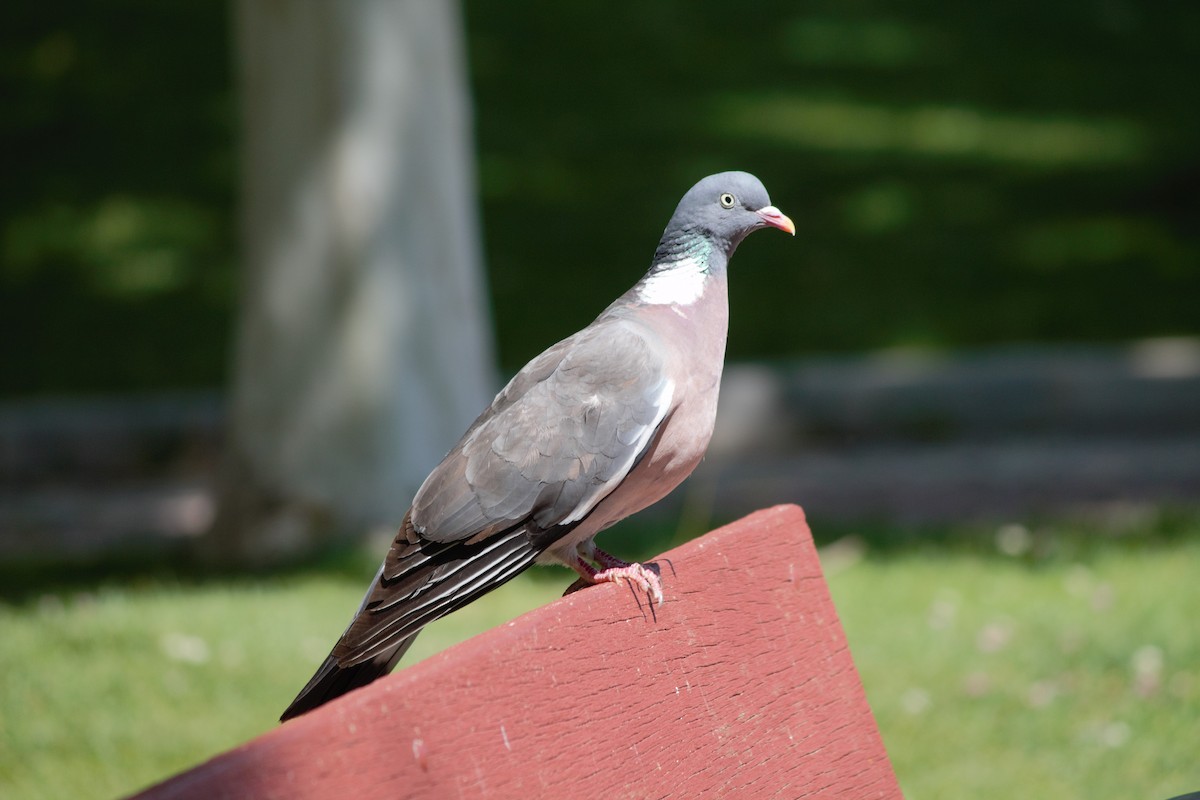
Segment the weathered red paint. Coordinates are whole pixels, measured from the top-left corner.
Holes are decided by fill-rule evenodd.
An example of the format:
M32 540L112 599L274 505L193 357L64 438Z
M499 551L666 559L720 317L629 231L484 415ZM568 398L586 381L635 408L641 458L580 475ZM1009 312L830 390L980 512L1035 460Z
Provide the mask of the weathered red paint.
M902 798L848 651L802 511L793 505L762 510L660 557L667 602L651 612L643 597L640 609L628 587L610 584L587 588L342 698L136 796L144 800L236 798L521 798Z

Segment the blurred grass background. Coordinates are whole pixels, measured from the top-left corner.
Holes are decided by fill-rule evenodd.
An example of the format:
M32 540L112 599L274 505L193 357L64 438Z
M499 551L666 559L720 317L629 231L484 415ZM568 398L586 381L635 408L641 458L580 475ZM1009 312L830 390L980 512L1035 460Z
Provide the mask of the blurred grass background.
M753 268L733 275L730 359L777 358L912 345L941 348L1020 342L1103 342L1199 332L1200 110L1191 87L1200 69L1200 5L1103 1L1067 3L827 2L751 10L713 2L585 5L523 1L465 5L492 308L504 372L573 329L636 279L680 193L703 173L734 167L756 172L799 227L798 241L756 239ZM1163 797L1200 787L1193 742L1200 704L1196 518L1159 512L1108 536L1087 522L1025 520L1003 528L821 530L832 589L895 767L909 797ZM1 141L7 154L0 202L0 397L216 387L225 381L236 279L234 97L227 6L198 0L7 4L0 29ZM127 561L84 568L5 571L0 599L0 797L111 797L166 775L267 729L345 624L379 555L338 553L292 571L258 575L199 575L183 564ZM557 595L567 580L559 572L539 571L423 634L413 651L419 658ZM634 555L660 551L678 532L631 526L612 549Z

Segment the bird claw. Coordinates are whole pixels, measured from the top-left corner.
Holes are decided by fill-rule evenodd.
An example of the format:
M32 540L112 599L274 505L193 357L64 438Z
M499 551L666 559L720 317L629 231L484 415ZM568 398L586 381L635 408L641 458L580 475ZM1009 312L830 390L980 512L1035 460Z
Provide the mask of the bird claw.
M654 571L638 563L634 563L621 566L613 566L597 572L591 576L591 583L608 582L614 582L624 579L635 585L647 593L654 604L662 606L664 600L661 579Z
M664 599L661 579L656 567L648 567L641 564L626 562L598 548L590 541L582 544L570 564L580 575L580 579L575 582L564 592L564 596L587 586L603 582L615 582L624 580L646 592L653 605L663 605ZM601 567L598 571L589 561L593 561Z

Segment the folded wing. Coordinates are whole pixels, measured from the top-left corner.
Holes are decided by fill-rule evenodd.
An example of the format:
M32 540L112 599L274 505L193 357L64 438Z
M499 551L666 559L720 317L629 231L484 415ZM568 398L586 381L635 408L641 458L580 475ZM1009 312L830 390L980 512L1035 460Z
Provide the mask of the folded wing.
M567 533L620 484L646 450L671 407L674 391L655 335L633 324L613 318L592 326L545 352L514 377L423 484L361 609L331 654L341 667L373 659L399 645L428 624L514 577L556 540Z

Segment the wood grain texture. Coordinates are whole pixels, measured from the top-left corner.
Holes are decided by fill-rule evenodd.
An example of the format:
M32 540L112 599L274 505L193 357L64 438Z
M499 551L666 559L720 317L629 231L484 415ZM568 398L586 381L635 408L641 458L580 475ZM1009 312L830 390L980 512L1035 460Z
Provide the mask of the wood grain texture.
M235 798L607 798L901 798L837 618L803 514L795 505L762 510L661 556L666 602L652 611L623 584L589 587L366 687L136 796L144 800Z

